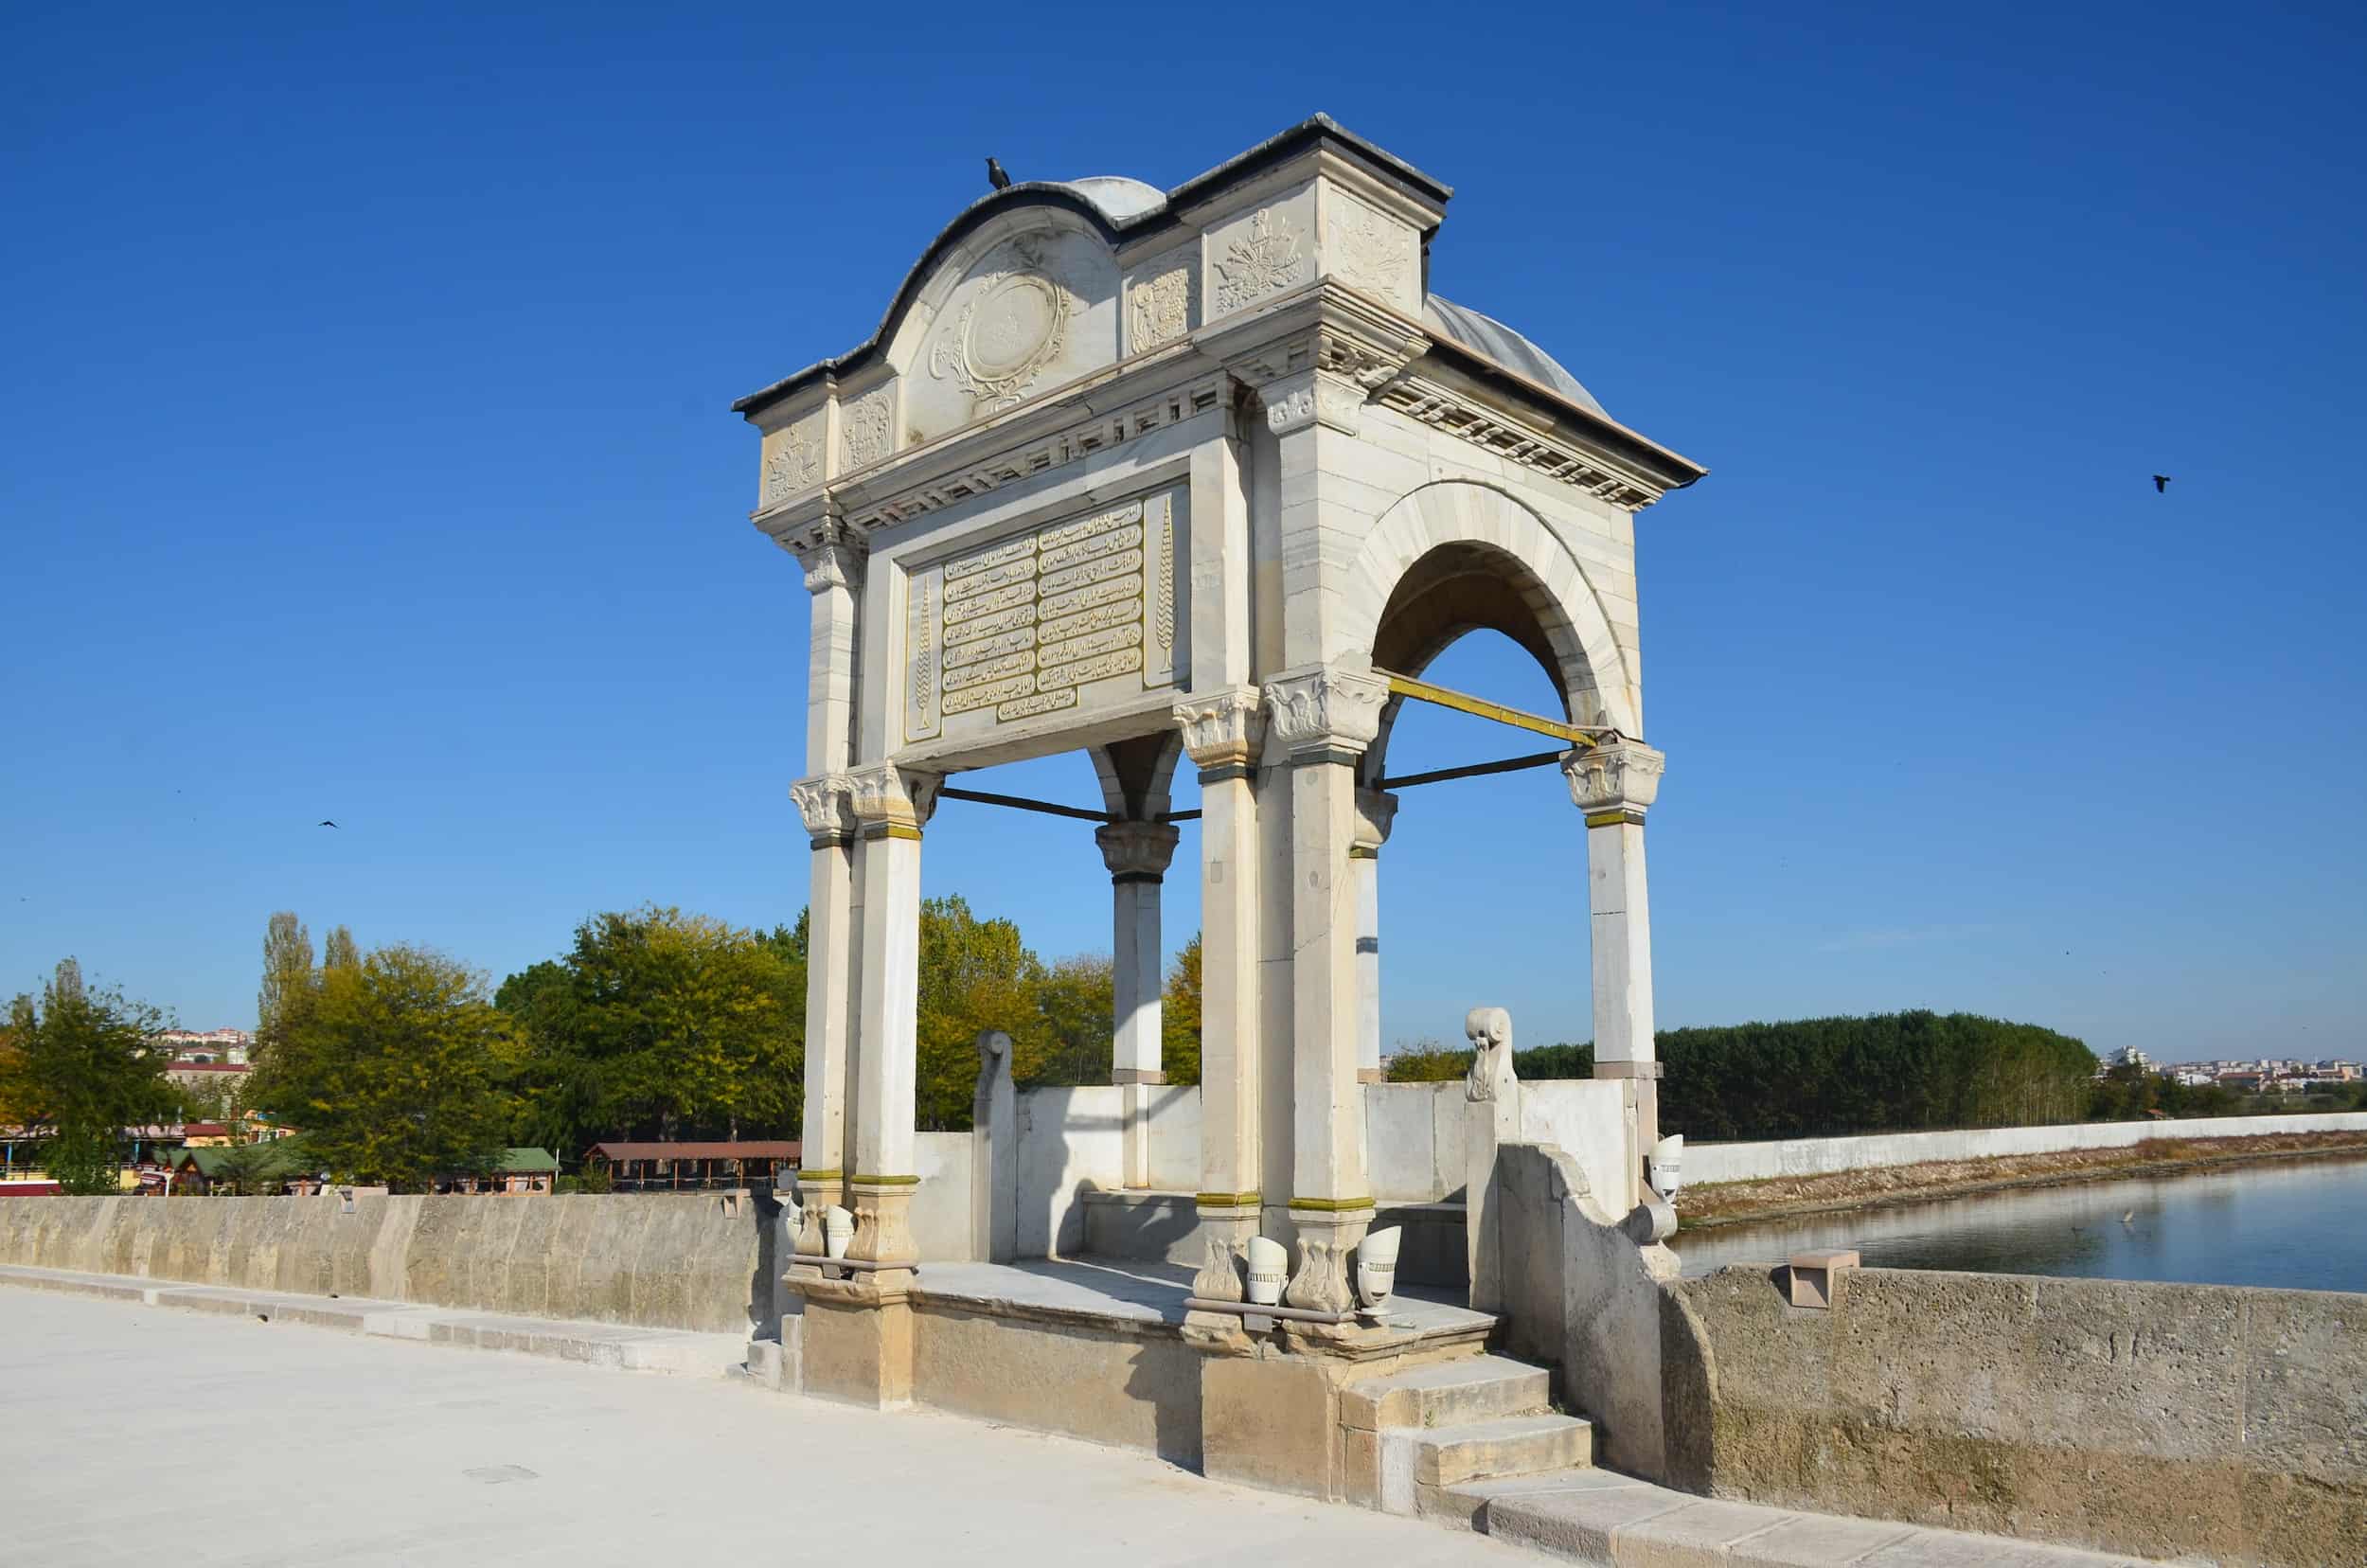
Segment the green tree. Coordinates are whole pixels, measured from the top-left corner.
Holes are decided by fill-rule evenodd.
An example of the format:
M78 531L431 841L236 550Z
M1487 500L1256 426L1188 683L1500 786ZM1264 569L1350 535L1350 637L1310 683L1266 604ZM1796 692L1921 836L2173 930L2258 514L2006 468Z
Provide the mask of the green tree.
M979 919L960 896L925 900L920 911L918 996L917 1014L917 1122L921 1129L956 1131L970 1128L978 1066L975 1041L982 1029L999 1028L1013 1036L1013 1077L1021 1082L1038 1082L1051 1054L1051 1035L1039 1009L1038 989L1048 971L1023 941L1017 924L1006 918Z
M301 1126L310 1153L331 1171L405 1190L424 1190L438 1174L489 1169L505 1143L511 1108L503 1087L515 1068L514 1027L485 995L482 977L454 960L422 949L398 945L374 950L357 965L327 971L299 1005L282 1005L276 1016L277 1039L252 1077L249 1097Z
M1162 1002L1162 1066L1169 1084L1198 1085L1201 1077L1202 991L1202 937L1197 932L1179 954L1166 978Z
M43 1158L63 1191L104 1194L117 1191L125 1131L169 1114L174 1097L163 1075L169 1055L150 1039L165 1023L159 1010L126 999L119 989L88 987L76 959L62 961L39 996L19 995L9 1007L5 1083L0 1094L14 1120L47 1137Z
M536 1144L576 1151L597 1138L640 1135L794 1136L802 1107L804 979L802 929L758 934L668 907L597 915L578 927L572 952L507 978L496 1003L520 1027L527 1043L519 1077L525 1131Z
M1110 1083L1113 1060L1114 979L1112 958L1104 954L1082 954L1056 961L1039 979L1035 988L1041 1048L1031 1064L1030 1084L1072 1085Z
M263 949L263 974L258 995L257 1055L265 1058L276 1043L289 1013L300 1006L312 988L315 973L312 948L308 930L293 912L283 911L270 916Z
M361 961L359 951L348 928L342 924L331 929L324 942L321 966L324 970L358 967Z

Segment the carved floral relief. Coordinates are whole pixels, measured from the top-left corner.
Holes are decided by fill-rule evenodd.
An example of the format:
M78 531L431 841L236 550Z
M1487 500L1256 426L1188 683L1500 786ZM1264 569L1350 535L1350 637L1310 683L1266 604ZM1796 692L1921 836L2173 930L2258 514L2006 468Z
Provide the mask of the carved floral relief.
M851 472L885 458L893 450L893 384L881 384L843 406L841 413L844 467Z
M1189 329L1193 276L1187 264L1180 262L1166 271L1137 282L1129 293L1129 351L1140 353L1184 337Z
M1309 260L1304 250L1304 237L1286 216L1268 208L1255 213L1246 232L1237 234L1228 241L1224 255L1215 262L1219 280L1216 291L1217 314L1232 313L1299 282Z
M1335 190L1328 193L1327 241L1332 270L1348 284L1393 300L1409 292L1403 287L1405 246L1403 230L1370 206Z
M1020 403L1046 367L1059 361L1078 303L1046 258L1045 235L1023 235L997 248L988 268L967 286L967 300L932 348L929 361L932 375L953 383L967 395L997 411Z

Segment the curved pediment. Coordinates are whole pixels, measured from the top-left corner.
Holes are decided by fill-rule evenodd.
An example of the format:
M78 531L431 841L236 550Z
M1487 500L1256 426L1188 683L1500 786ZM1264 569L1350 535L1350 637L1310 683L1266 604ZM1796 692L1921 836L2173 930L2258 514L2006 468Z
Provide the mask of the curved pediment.
M900 383L900 445L922 443L1022 403L1041 392L1114 363L1119 353L1119 270L1110 243L1093 224L1060 207L1027 203L1000 213L947 251L907 300L901 316L884 326L885 357Z

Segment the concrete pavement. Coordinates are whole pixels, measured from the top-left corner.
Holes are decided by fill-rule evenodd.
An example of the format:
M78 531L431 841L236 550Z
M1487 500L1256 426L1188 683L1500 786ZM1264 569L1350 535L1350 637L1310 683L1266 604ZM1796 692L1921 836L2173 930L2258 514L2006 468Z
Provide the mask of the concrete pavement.
M0 1289L0 1519L11 1559L61 1568L166 1559L180 1568L404 1564L648 1565L690 1561L1133 1565L1220 1563L1506 1565L1539 1560L1504 1543L1379 1515L1212 1483L1144 1456L921 1412L879 1416L718 1380L637 1376L510 1355L461 1354L432 1345L11 1287Z

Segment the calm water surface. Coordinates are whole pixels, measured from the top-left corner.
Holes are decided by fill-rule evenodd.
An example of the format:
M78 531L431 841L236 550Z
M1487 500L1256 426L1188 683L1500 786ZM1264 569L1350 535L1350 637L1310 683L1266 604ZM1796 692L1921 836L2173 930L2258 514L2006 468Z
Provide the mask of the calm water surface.
M2148 1180L2109 1181L1688 1232L1672 1239L1687 1277L1735 1263L1772 1266L1801 1249L1854 1246L1866 1265L2359 1292L2367 1292L2367 1159L2330 1158Z

